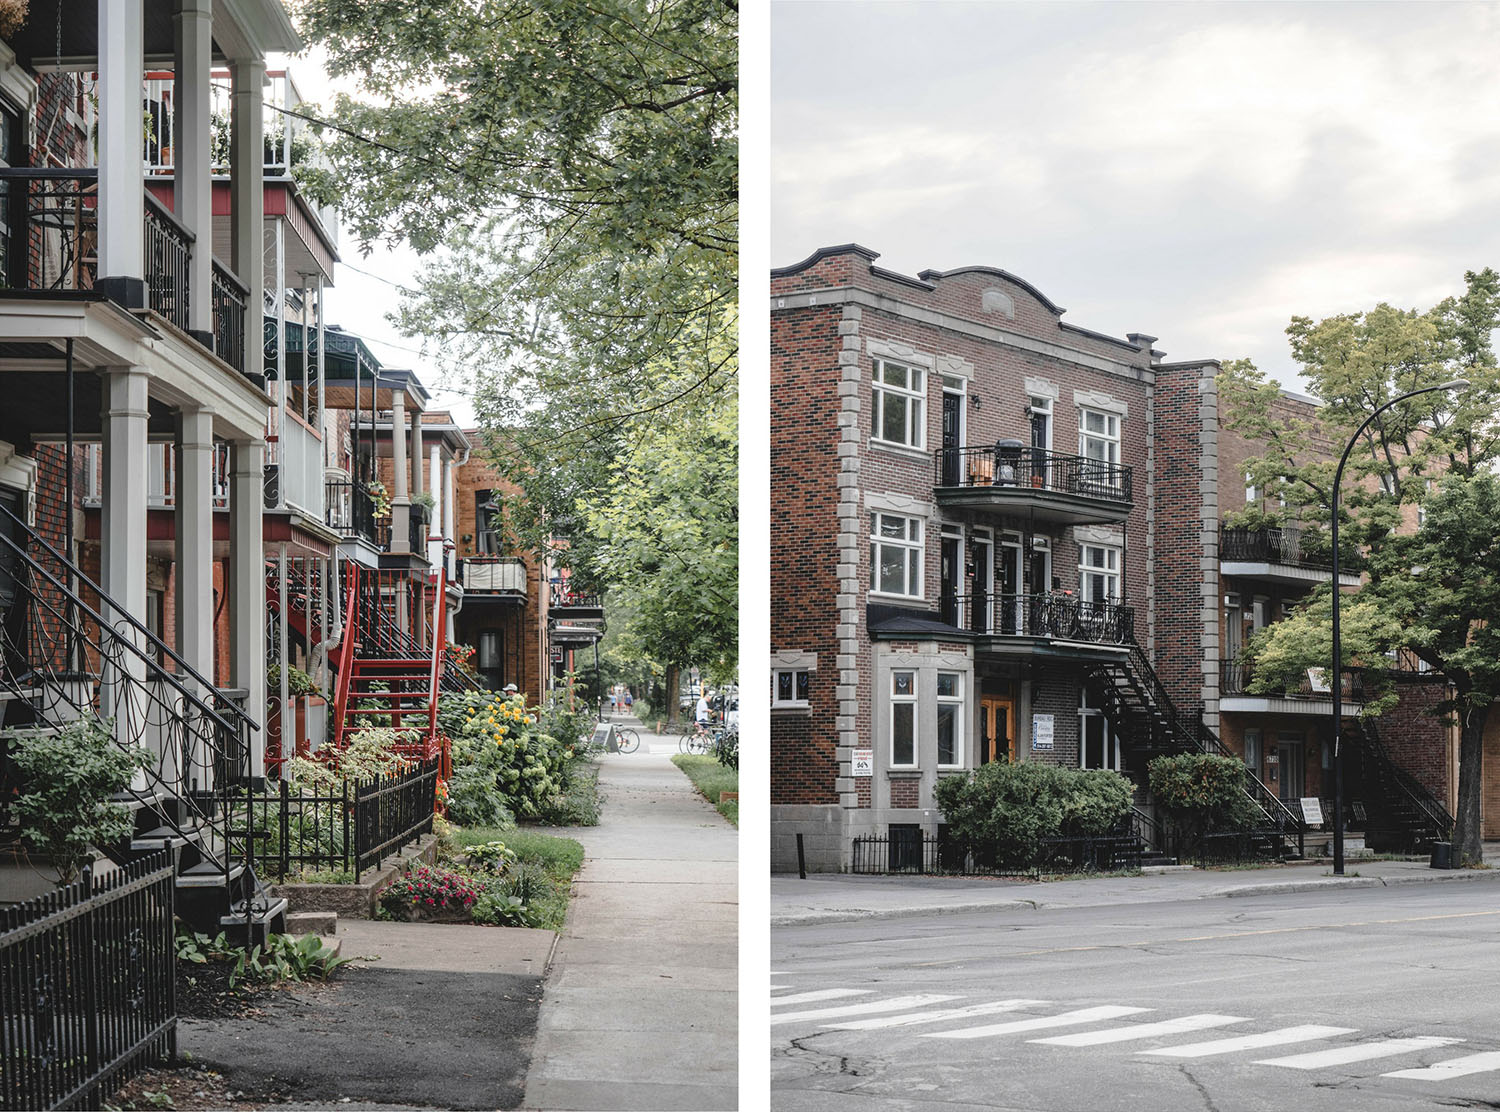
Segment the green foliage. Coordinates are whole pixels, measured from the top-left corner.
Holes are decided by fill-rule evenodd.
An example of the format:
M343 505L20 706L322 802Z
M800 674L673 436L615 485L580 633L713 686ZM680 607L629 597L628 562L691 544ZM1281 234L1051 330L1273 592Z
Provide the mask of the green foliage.
M1154 758L1148 766L1150 788L1155 801L1183 831L1197 833L1242 830L1254 827L1259 811L1244 792L1246 768L1238 759L1210 754L1180 754Z
M249 949L230 943L226 931L211 938L207 933L189 931L179 926L176 936L176 955L178 960L198 964L215 961L231 963L229 982L231 988L241 981L268 982L294 981L301 982L310 979L326 979L336 970L353 959L337 957L334 950L312 933L299 938L290 935L271 934L265 947L257 945Z
M1101 770L1076 770L1035 762L992 762L967 775L940 778L935 793L953 839L1002 866L1031 867L1040 857L1042 839L1062 835L1095 836L1109 834L1130 811L1132 795L1130 781L1116 772Z
M303 172L308 189L348 214L358 241L403 241L434 258L408 289L398 325L432 343L447 373L470 382L493 464L523 492L506 521L527 548L563 556L583 586L607 586L625 605L639 603L646 659L730 667L735 651L735 392L737 372L737 6L724 0L604 0L587 6L480 0L412 5L405 0L307 0L300 15L308 40L326 49L330 73L359 79L363 103L342 96L323 114L383 145L327 136L328 172ZM680 444L656 474L655 455ZM701 483L699 504L684 497L695 481Z
M290 666L287 672L288 694L293 697L320 694L320 690L310 675L295 666ZM267 670L266 683L268 692L274 692L279 689L281 664L273 664Z
M413 743L417 738L416 730L385 727L369 727L347 733L348 744L340 750L329 750L318 759L295 756L287 762L288 777L295 787L307 786L320 790L338 790L346 780L352 784L401 773L411 768L411 760L393 751L395 745Z
M738 801L721 801L720 797L723 792L738 792L738 770L721 764L714 756L691 754L678 754L671 757L672 762L684 772L707 801L715 806L723 816L737 826Z
M53 734L14 730L5 732L7 752L20 788L8 807L20 841L28 850L47 855L59 871L59 884L69 884L93 858L93 849L127 838L133 829L130 814L124 806L110 802L111 797L127 788L135 771L145 765L146 751L138 747L123 748L114 741L112 722L81 718L60 728Z

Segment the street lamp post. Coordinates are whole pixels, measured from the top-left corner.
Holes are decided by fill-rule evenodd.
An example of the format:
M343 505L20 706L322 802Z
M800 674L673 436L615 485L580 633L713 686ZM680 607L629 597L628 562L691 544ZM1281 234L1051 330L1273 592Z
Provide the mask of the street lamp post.
M1334 775L1334 876L1344 876L1343 758L1341 749L1342 679L1340 620L1340 599L1339 506L1342 475L1349 456L1360 437L1379 414L1392 406L1421 394L1465 387L1469 385L1468 380L1460 379L1406 393L1390 400L1372 412L1350 438L1339 460L1332 486L1332 599L1333 721Z

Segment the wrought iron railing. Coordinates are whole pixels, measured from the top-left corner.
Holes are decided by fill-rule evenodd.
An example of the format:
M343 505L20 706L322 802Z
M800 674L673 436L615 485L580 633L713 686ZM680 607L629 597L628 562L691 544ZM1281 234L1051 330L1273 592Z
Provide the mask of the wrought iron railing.
M246 369L245 354L246 303L249 290L237 277L215 257L212 264L212 310L215 339L215 351L218 356L241 373Z
M337 479L325 481L325 523L345 537L362 537L372 543L376 543L376 528L374 518L374 500L361 482L350 479Z
M412 659L431 659L436 636L433 625L436 598L434 586L402 569L374 570L346 561L344 565L350 605L345 617L346 637L352 635L363 658ZM475 679L456 667L443 667L439 678L443 691L477 690L480 686Z
M189 261L195 237L162 205L147 191L144 228L145 278L149 307L184 331L189 327L188 309L190 294Z
M427 506L419 503L412 503L408 515L408 544L413 555L426 558L428 550L429 522L431 511Z
M0 532L0 565L16 586L16 599L0 633L0 688L10 693L13 706L5 733L7 744L24 744L27 729L48 729L84 720L112 733L119 746L145 749L146 757L126 793L195 857L200 873L218 874L227 890L246 862L233 862L228 852L228 799L234 784L261 771L249 768L249 732L259 728L232 694L221 691L8 509L0 505L11 532ZM253 890L253 875L246 875L245 894Z
M1303 700L1326 700L1332 698L1331 674L1326 668L1285 672L1263 690L1252 692L1250 686L1255 677L1254 661L1249 656L1241 656L1220 660L1220 695L1252 694ZM1363 672L1359 670L1345 671L1343 678L1342 695L1347 702L1360 703L1366 698Z
M175 864L171 852L164 849L97 880L88 867L79 881L0 913L0 1109L101 1108L126 1070L175 1055L177 1020L175 992L174 899Z
M553 582L549 589L549 605L551 609L577 608L582 609L602 609L602 594L596 593L571 591L564 583Z
M885 835L859 835L852 841L850 873L869 875L913 874L918 875L971 875L1035 877L1042 872L1139 870L1143 847L1140 839L1128 830L1102 835L1065 835L1040 838L1030 861L998 861L992 852L972 848L955 839L914 830L896 829Z
M1041 594L996 595L978 594L945 596L940 599L939 614L941 620L982 636L1005 637L1035 637L1103 644L1123 644L1133 637L1134 608L1114 601L1091 602L1064 592Z
M252 858L258 874L282 879L299 870L348 872L356 883L363 872L400 847L431 831L439 766L436 760L415 763L406 770L359 782L341 781L337 786L291 785L284 779L269 791L237 795L235 833L246 844L235 848Z
M1376 767L1372 770L1409 807L1418 813L1437 840L1448 840L1456 823L1454 818L1432 792L1414 776L1395 762L1381 740L1375 723L1368 719L1360 719L1359 732L1363 738L1363 757Z
M942 448L935 453L936 486L954 488L1017 488L1127 502L1132 500L1132 469L1128 466L1084 456L1066 455L1047 450L1003 441L995 446Z
M1270 526L1251 528L1221 524L1219 532L1219 557L1221 561L1277 564L1323 570L1332 570L1331 552L1325 546L1313 547L1306 545L1302 529L1294 526ZM1341 555L1341 573L1358 572L1363 566L1363 556L1350 548Z

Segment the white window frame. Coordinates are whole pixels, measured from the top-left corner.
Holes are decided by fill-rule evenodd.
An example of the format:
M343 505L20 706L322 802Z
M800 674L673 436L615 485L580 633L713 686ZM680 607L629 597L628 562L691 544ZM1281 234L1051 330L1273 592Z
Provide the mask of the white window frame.
M804 667L796 668L772 668L771 709L806 709L810 707L810 698L796 698L799 685L798 676L802 678L801 685L810 697L811 669ZM790 676L791 699L780 698L781 676Z
M876 356L872 361L872 400L871 437L875 442L920 450L925 449L925 436L928 369L909 362ZM892 440L884 436L886 395L906 400L905 440ZM906 387L885 381L885 372L887 367L903 369L906 373ZM921 382L920 386L911 386L914 377Z
M924 522L922 518L879 510L870 510L870 593L878 596L908 598L924 598L925 551ZM881 552L883 548L899 548L906 554L903 559L903 575L906 591L883 590L880 584ZM906 522L905 536L900 539L880 535L880 518L899 520Z
M1122 478L1121 461L1121 451L1123 419L1120 414L1082 405L1079 410L1079 443L1078 454L1085 460L1101 465L1102 474L1089 475L1093 483L1119 487ZM1090 417L1101 418L1105 431L1092 431L1088 427ZM1090 453L1090 444L1097 444L1105 454L1101 456ZM1087 461L1083 466L1089 468Z
M940 746L940 726L943 707L952 707L954 748L952 761L942 761L941 749L938 750L937 764L940 769L963 768L965 759L965 728L967 723L965 674L961 672L938 671L935 686L938 716L935 722L934 736ZM945 677L952 677L954 694L942 695L942 682Z
M1259 778L1262 774L1264 757L1262 733L1260 727L1249 727L1244 730L1242 737L1242 760L1251 774Z
M888 767L894 769L910 769L919 767L920 736L918 706L919 681L920 671L916 668L898 668L890 670L889 681L888 739L890 759ZM897 741L896 723L898 708L909 708L911 727L911 760L907 762L898 761L896 749ZM910 691L905 694L897 694L897 678L904 675L910 677Z
M1123 767L1123 749L1119 736L1112 728L1102 709L1090 705L1086 689L1081 691L1078 710L1079 724L1079 768L1084 769L1101 768L1120 772ZM1088 731L1090 722L1099 722L1104 732L1104 765L1092 766L1087 763L1088 749Z
M1259 492L1253 480L1253 475L1248 470L1245 474L1245 500L1246 504L1251 504L1259 501Z
M1101 600L1091 598L1088 592L1089 576L1102 576L1113 583L1114 591L1105 591L1103 599L1109 601L1118 601L1123 597L1121 593L1122 584L1121 551L1120 546L1091 542L1084 542L1079 544L1079 600L1092 602ZM1104 554L1104 563L1089 563L1092 551Z

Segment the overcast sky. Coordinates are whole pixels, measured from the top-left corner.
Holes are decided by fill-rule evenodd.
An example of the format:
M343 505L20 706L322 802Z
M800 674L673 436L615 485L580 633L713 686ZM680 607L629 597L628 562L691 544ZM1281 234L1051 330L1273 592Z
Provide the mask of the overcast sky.
M1317 318L1386 303L1423 309L1462 289L1464 272L1500 262L1500 3L873 3L866 0L776 0L771 23L771 262L784 267L822 246L855 241L881 253L880 265L905 273L978 264L1009 269L1066 309L1067 322L1119 336L1135 331L1156 335L1168 358L1251 356L1261 369L1297 389L1284 331L1293 313Z

